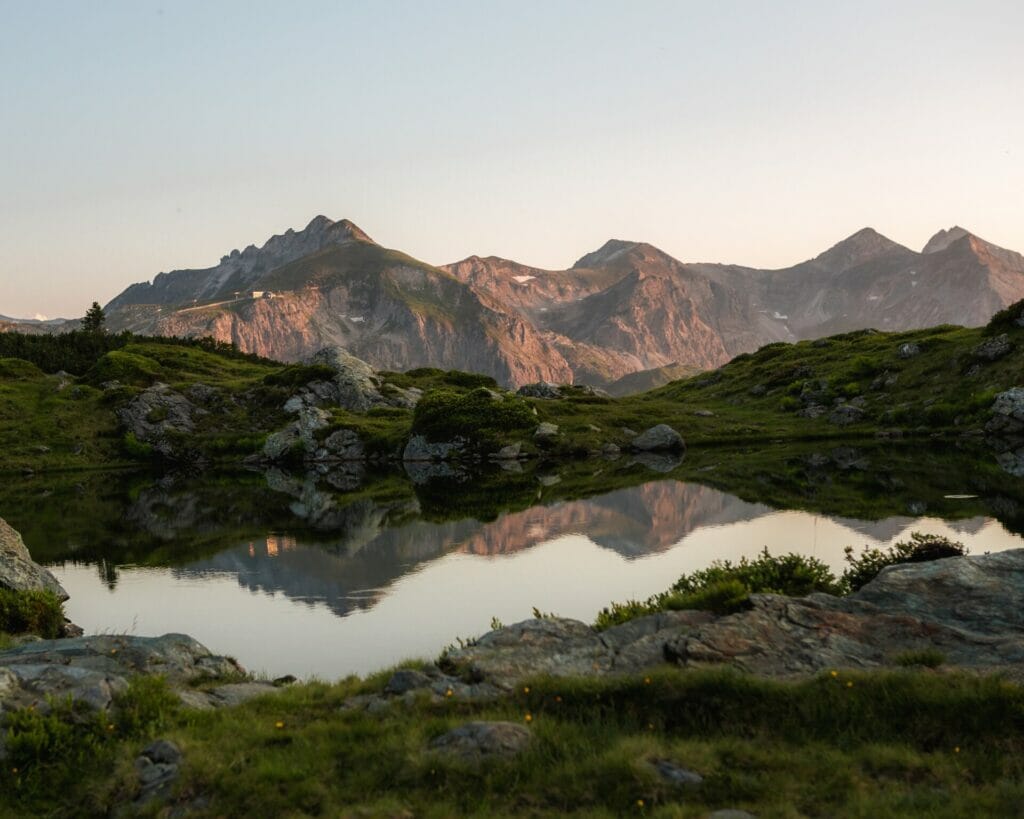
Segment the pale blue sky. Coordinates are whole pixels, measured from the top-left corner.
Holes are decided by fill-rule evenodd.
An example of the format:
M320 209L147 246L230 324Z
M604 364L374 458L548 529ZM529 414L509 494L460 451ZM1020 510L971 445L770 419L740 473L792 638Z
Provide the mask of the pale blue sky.
M615 2L299 2L0 1L0 315L81 315L93 298L105 302L127 285L172 268L213 265L223 253L307 222L316 214L352 219L378 241L436 264L475 254L498 254L538 266L563 267L611 237L651 241L679 258L782 267L808 257L867 224L916 249L936 230L958 222L996 243L1024 251L1024 4L1017 2Z

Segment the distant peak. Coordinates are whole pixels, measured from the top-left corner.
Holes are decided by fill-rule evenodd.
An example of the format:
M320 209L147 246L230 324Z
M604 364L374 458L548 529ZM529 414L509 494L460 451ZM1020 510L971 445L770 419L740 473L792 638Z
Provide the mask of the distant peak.
M903 246L889 239L870 227L865 227L835 245L813 260L831 272L839 273L880 256L895 251L913 252Z
M948 229L939 231L929 239L921 252L926 254L943 251L955 242L965 237L970 237L974 235L960 226L954 226Z
M572 268L588 268L606 265L637 247L638 243L624 240L610 239L597 250L583 256L574 264Z

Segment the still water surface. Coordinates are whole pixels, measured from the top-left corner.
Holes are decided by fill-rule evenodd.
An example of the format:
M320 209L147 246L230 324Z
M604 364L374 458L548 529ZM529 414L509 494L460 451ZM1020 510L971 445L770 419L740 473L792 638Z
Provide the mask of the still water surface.
M212 555L151 566L66 556L50 566L70 594L68 615L89 632L122 632L147 635L176 631L191 634L215 651L235 656L251 671L328 679L377 670L407 658L432 658L456 638L486 633L494 617L508 624L531 616L532 608L589 621L610 601L646 597L667 588L680 574L707 566L712 560L754 555L764 547L777 554L793 551L817 557L841 572L845 545L886 545L917 531L945 535L965 543L976 554L1024 545L992 515L964 517L893 516L871 521L772 508L697 483L657 480L580 500L546 502L484 522L468 519L435 523L382 511L379 504L367 504L335 521L331 532L312 535L297 517L294 530L279 524L219 547ZM197 535L195 528L174 529L180 498L161 513L167 529L160 537L172 546ZM307 499L292 511L309 515ZM195 501L210 503L213 491Z

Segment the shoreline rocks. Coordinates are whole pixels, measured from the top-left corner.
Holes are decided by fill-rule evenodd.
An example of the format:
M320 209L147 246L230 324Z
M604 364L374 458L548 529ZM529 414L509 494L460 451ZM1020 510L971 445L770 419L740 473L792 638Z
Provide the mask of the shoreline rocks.
M801 599L769 594L752 594L748 610L723 616L698 611L666 612L636 619L600 632L581 622L560 618L529 620L487 633L473 644L446 654L446 670L507 688L532 675L584 676L631 672L668 661L687 668L722 664L767 677L789 677L838 668L868 669L892 666L900 652L936 649L944 653L950 665L988 671L998 669L1024 680L1024 549L989 554L891 566L857 592L843 598L817 593Z

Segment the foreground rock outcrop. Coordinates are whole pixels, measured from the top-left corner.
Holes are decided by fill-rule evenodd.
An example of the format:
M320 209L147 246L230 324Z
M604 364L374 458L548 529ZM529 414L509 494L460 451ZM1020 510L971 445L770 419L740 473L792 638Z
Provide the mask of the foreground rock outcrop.
M0 518L0 589L16 591L43 590L53 591L61 601L68 599L68 594L50 572L33 561L19 533Z
M705 612L669 612L642 618L599 632L581 622L558 618L526 621L491 632L471 645L450 653L446 659L451 670L507 688L534 674L594 675L633 671L668 661L687 667L726 665L765 676L784 677L837 668L869 669L893 664L902 652L939 649L951 665L982 670L1003 670L1011 676L1024 678L1024 550L891 566L856 593L843 598L817 593L801 599L765 594L752 595L749 610L721 617Z
M268 683L234 683L202 691L191 688L197 681L237 678L245 673L235 660L214 654L193 638L183 634L168 634L158 637L141 637L125 635L97 635L77 638L29 642L0 653L0 717L4 711L27 707L46 712L54 698L66 698L97 710L110 708L117 694L127 689L129 678L139 675L162 675L188 706L202 708L236 704L257 695L273 692L276 688Z

